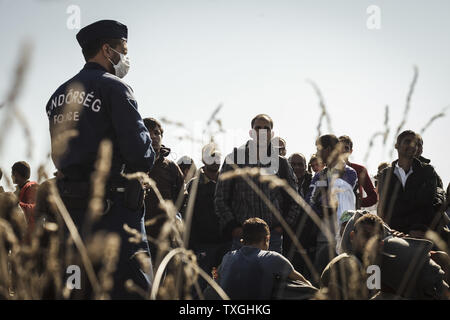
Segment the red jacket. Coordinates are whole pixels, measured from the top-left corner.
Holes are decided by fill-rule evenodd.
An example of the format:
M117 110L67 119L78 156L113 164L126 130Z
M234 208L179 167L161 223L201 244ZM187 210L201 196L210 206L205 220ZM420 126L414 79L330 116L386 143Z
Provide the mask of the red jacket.
M29 181L20 189L19 198L19 206L23 209L28 225L29 234L34 228L34 211L38 186L37 182Z
M349 167L350 166L357 172L358 176L358 188L359 192L357 201L357 205L358 209L361 207L369 207L377 203L378 197L374 187L371 180L365 167L361 165L353 163L349 163ZM363 188L367 195L367 196L363 198Z

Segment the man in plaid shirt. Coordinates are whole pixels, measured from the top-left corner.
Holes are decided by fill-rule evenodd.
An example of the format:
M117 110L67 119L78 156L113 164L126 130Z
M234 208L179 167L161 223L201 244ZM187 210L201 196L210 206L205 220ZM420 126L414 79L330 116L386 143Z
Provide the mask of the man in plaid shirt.
M227 238L232 240L232 251L241 247L240 240L242 233L242 223L249 218L259 217L268 223L271 233L269 250L282 252L283 229L277 218L263 200L246 181L242 176L224 180L219 177L215 195L215 209L218 216L222 231ZM244 145L236 149L227 156L221 170L220 174L231 171L235 168L259 168L261 175L273 175L285 180L295 191L297 188L294 173L286 158L280 156L270 141L273 136L273 121L267 114L259 114L251 121L250 140ZM268 182L259 182L260 175L252 177L248 176L281 214L289 225L293 225L299 212L299 207L287 193L279 187L270 189Z

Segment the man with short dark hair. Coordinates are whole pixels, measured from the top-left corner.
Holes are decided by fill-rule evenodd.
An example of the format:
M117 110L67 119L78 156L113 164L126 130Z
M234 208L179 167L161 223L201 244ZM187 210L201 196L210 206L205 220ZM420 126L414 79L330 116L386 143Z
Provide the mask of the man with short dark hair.
M242 225L245 220L252 217L259 217L266 221L270 228L272 233L270 249L282 253L283 230L281 224L267 205L243 177L236 177L224 180L219 177L216 188L215 201L216 213L219 217L224 235L232 241L232 250L240 247L239 239L242 235ZM274 176L284 180L295 190L297 189L293 171L286 158L280 156L271 143L273 135L273 122L269 115L259 114L252 119L249 134L251 138L245 145L234 149L233 153L227 155L221 170L220 175L238 168L254 168L258 170L259 175ZM274 188L270 187L269 182L259 182L259 176L248 177L272 203L289 225L293 225L299 211L298 207L291 197L279 187Z
M375 205L378 200L377 194L371 180L366 168L362 165L354 163L349 161L349 157L353 151L353 143L350 137L345 135L339 137L339 141L342 145L342 153L345 158L346 164L353 168L357 172L358 176L357 193L357 201L356 208L359 209L362 207L370 207ZM363 194L363 189L367 195L365 196Z
M52 145L52 159L58 171L56 182L59 193L84 241L88 240L93 234L117 234L120 238L120 249L111 281L113 287L106 293L111 299L141 298L140 294L128 290L125 285L131 279L135 286L146 292L150 289L153 277L148 245L144 225L143 188L140 181L127 179L124 175L139 172L148 172L152 168L155 156L150 136L138 111L138 105L130 86L121 79L128 73L130 65L127 55L128 28L122 23L112 20L101 20L84 27L77 33L76 38L82 50L86 63L81 71L69 80L65 82L53 93L46 106ZM90 176L95 172L99 148L104 156L100 167L109 169L104 189L105 196L96 219L89 212L89 200L94 187ZM80 263L82 285L80 290L71 290L71 296L84 299L96 297L95 293L87 280L87 269ZM139 241L129 242L130 234L124 229L124 224L140 233ZM62 261L64 273L62 276L66 278L64 262ZM77 253L74 258L81 258Z
M31 235L34 229L35 220L34 211L36 200L36 196L38 187L37 183L33 181L29 181L30 175L30 167L28 163L24 161L14 163L12 167L12 174L11 172L12 181L17 187L16 194L19 200L19 204L23 211L25 215L27 221L28 227L27 239L30 240Z
M293 153L288 159L289 162L296 176L297 180L298 192L302 197L306 197L307 192L309 188L312 178L312 174L307 171L306 164L306 159L304 155L300 153Z
M154 165L148 174L150 178L154 180L159 191L163 199L172 201L174 205L179 204L178 211L181 211L186 193L182 172L176 163L167 158L171 150L162 144L162 140L164 131L160 122L156 118L149 117L142 120L150 134L152 145L156 159ZM147 234L152 240L149 244L152 257L156 262L158 249L157 244L153 241L158 238L161 230L168 217L166 211L160 208L160 202L153 189L148 189L145 198L145 220L148 221L154 219L153 223L145 226Z
M424 235L427 230L435 228L435 207L438 200L436 174L433 167L418 160L415 156L417 154L418 142L418 138L416 132L409 130L405 130L398 137L395 145L398 155L398 159L393 162L391 166L382 171L379 178L378 189L380 200L378 206L378 215L384 219L392 228L415 237Z
M313 175L321 171L324 167L324 165L319 157L315 154L313 154L310 159L308 163L308 172L312 173Z
M380 262L380 255L382 247L382 241L384 237L384 224L381 218L373 214L367 213L358 218L355 223L353 229L350 233L351 253L343 253L331 260L324 270L321 276L321 289L327 288L329 298L341 300L354 299L369 299L369 291L366 282L366 268L370 265L378 265Z
M350 232L350 239L352 246L353 250L353 254L362 262L364 257L363 257L366 252L369 241L372 237L376 237L377 241L381 241L384 237L384 222L378 215L368 213L357 219L354 225L354 230Z
M283 279L299 280L309 285L309 281L294 269L292 265L285 257L278 253L273 251L268 251L270 239L270 232L269 227L265 221L259 218L252 218L245 220L242 226L242 240L243 246L238 250L227 253L224 257L218 271L218 283L232 300L237 299L271 299L273 292L275 279L277 276Z

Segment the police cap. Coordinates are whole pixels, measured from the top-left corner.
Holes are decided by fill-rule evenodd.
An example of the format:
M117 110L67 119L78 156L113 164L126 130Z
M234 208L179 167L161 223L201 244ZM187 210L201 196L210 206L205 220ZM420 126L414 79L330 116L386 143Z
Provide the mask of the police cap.
M127 40L128 31L127 26L117 21L113 20L100 20L82 28L76 35L77 40L80 46L83 48L88 44L93 41L99 39L120 39Z

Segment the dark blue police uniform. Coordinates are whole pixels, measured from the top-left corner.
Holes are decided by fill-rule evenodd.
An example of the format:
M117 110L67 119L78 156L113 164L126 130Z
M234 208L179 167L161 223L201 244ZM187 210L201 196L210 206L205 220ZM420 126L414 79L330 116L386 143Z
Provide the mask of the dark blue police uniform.
M81 234L87 236L98 231L115 232L121 236L120 256L113 276L114 284L110 298L138 298L125 289L125 281L130 279L144 290L149 290L153 275L144 273L135 257L140 251L150 255L144 227L144 207L136 208L129 206L125 200L128 180L123 177L121 173L148 172L153 166L155 154L151 144L150 136L139 113L132 89L118 77L110 73L97 63L88 62L79 73L59 87L51 97L46 106L52 144L52 158L56 167L64 178L58 179L58 188L61 196ZM87 206L91 191L90 178L94 170L100 142L108 138L112 143L113 151L111 168L106 188L105 211L99 220L89 227L88 234L84 234L88 223ZM99 27L88 26L90 37L119 38L114 35L114 26L122 33L124 25L113 21L96 23ZM143 237L139 243L131 243L127 240L130 236L123 229L124 224L139 231ZM105 35L104 26L108 30Z

